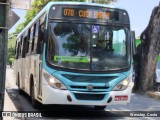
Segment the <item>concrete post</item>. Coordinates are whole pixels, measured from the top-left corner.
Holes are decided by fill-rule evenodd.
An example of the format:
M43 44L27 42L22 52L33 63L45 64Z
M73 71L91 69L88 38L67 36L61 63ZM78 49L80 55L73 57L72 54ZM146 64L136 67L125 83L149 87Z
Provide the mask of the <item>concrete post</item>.
M6 68L6 59L7 47L8 31L8 27L7 29L8 23L8 18L9 4L9 0L0 0L0 111L3 111L4 99L5 88Z

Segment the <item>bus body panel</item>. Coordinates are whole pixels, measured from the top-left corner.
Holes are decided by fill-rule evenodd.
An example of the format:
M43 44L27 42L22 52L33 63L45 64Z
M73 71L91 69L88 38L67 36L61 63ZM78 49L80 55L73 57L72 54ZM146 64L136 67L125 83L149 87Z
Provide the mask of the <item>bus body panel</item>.
M40 90L40 81L39 77L40 73L40 66L39 68L40 64L40 61L39 56L41 55L35 54L34 55L28 56L26 58L26 74L25 79L27 84L26 85L26 89L25 93L26 91L29 95L30 94L30 90L31 86L30 88L31 84L31 80L33 80L33 82L35 89L35 95L37 96ZM31 78L32 76L33 78L33 79Z
M37 54L37 55L26 56L25 60L24 58L21 58L14 61L14 65L18 67L13 68L15 69L14 70L16 74L16 82L18 85L18 73L19 75L20 88L26 92L26 93L30 95L30 88L31 76L33 76L34 85L36 86L36 90L35 94L36 94L38 90L39 92L39 96L41 93L41 87L40 83L41 84L39 80L39 75L41 74L40 71L39 72L41 65L40 67L41 62L39 61L42 61L38 58L41 56Z
M41 90L42 86L41 79L40 77L42 73L41 72L41 64L40 55L39 54L35 54L37 55L33 56L33 69L32 67L33 71L34 75L33 73L34 77L34 80L36 88L36 92L37 90L36 95L37 96L39 96L40 98L41 94Z
M22 80L21 82L22 78L22 73L21 75L22 71L21 72L22 64L22 58L15 60L15 65L17 65L17 67L15 67L15 68L16 73L15 71L16 75L17 86L19 84L21 86L19 86L22 90Z
M25 85L26 85L24 78L25 78L25 65L24 67L25 63L25 59L23 58L22 57L21 62L22 62L20 66L21 68L20 67L21 75L21 79L22 89L25 89Z
M129 76L132 76L132 69L131 69L128 71L120 73L108 74L86 74L60 71L55 71L57 70L52 69L46 65L45 57L44 56L43 58L43 72L41 73L47 73L54 76L55 77L62 82L66 86L68 90L60 90L50 87L43 76L42 79L42 103L45 104L61 104L80 105L114 105L119 104L126 105L131 102L130 101L131 93L133 85L133 83L132 79L128 87L128 88L122 91L112 91L113 87L121 81ZM86 86L86 87L90 84L92 84L94 86L104 86L104 84L102 83L89 83L78 82L80 83L70 81L70 80L62 76L64 74L72 75L91 76L113 76L117 76L117 78L110 81L109 83L110 89L104 91L106 91L107 92L102 92L97 90L92 92L88 91L83 92L81 89L72 89L69 87L73 85L78 86ZM85 94L94 94L92 95L100 94L104 94L104 98L101 100L77 100L74 94L76 93ZM115 96L127 96L128 98L127 100L117 101L115 100ZM71 96L72 102L68 101L67 97L69 94L70 98ZM112 97L112 101L109 103L107 103L107 102L111 96ZM43 54L45 55L45 51Z
M73 105L115 105L117 104L126 105L131 102L130 101L132 87L128 87L126 90L122 91L115 91L107 92L103 93L106 94L103 100L77 100L74 95L73 93L68 90L60 90L51 88L49 85L43 85L42 92L43 90L42 104L59 104L66 105L64 104ZM115 99L115 96L128 96L128 99L123 101L124 100L120 101L116 101ZM67 98L68 95L71 96L72 101L70 102ZM108 101L110 97L112 97L112 101L109 103L106 102ZM75 93L78 93L76 90ZM86 94L86 92L83 93ZM88 94L90 94L89 92Z
M26 62L25 60L26 64L26 67L25 65L26 70L25 73L26 87L26 91L24 91L30 95L29 87L30 85L30 80L31 66L31 56L26 56Z
M18 86L18 69L17 65L18 63L16 59L14 61L14 72L16 85Z

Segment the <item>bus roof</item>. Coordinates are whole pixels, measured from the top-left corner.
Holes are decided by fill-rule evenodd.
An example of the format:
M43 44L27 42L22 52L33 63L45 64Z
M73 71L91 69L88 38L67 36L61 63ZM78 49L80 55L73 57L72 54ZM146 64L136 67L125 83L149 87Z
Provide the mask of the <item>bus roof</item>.
M69 5L73 4L74 5L84 5L89 6L87 5L94 6L105 7L112 8L121 9L125 10L125 9L113 6L114 5L106 4L93 3L83 2L67 2L64 1L60 2L50 2L46 5L52 6L54 4L58 4L63 5L64 4Z
M117 9L126 10L121 8L110 6L112 5L104 4L93 3L83 2L65 2L61 1L63 2L50 2L38 13L26 27L21 31L17 37L18 38L27 30L29 29L31 25L35 23L38 18L42 16L45 12L49 11L49 8L53 5L82 5L86 6L90 5L90 6L105 7L111 8L115 9L113 8Z

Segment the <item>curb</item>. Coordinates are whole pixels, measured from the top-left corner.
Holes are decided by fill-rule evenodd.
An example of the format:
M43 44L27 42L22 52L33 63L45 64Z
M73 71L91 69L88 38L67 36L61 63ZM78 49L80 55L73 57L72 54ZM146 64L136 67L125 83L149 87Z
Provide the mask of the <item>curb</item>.
M153 98L155 98L159 100L160 100L160 92L147 92L147 95Z

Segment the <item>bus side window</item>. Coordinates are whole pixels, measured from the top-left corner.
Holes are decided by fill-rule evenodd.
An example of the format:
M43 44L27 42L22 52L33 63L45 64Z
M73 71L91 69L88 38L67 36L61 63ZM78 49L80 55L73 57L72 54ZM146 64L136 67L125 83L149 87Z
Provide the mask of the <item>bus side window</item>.
M43 45L44 39L44 32L45 26L46 14L43 14L40 19L39 22L38 29L37 27L38 31L38 37L37 48L37 52L38 54L42 54Z
M33 51L36 52L37 48L38 37L39 31L39 27L40 21L36 21L38 22L35 24L35 33L34 42Z
M29 41L30 39L29 44L29 53L33 52L32 51L32 45L34 32L34 26L32 26L31 28L30 35L29 39L30 37Z
M27 45L26 50L26 54L29 54L29 47L30 39L30 35L31 29L29 29L28 32L27 39L27 43L26 41Z
M15 59L17 59L21 57L22 55L22 47L23 35L21 36L16 40L15 53Z
M15 59L17 59L17 40L16 38L16 43L14 51L15 55Z
M37 53L40 54L42 53L43 44L44 38L44 24L42 24L41 26L40 24L38 37L37 49Z
M31 52L34 52L35 46L36 33L36 24L34 24L32 28L33 30L33 36L31 40L32 44L31 48Z
M26 54L27 47L26 43L27 45L27 36L26 36L23 41L22 46L22 58L25 58Z
M20 55L20 42L18 42L17 50L17 54L16 59L18 59Z
M23 45L23 34L20 38L20 50L19 57L22 57L22 53Z

